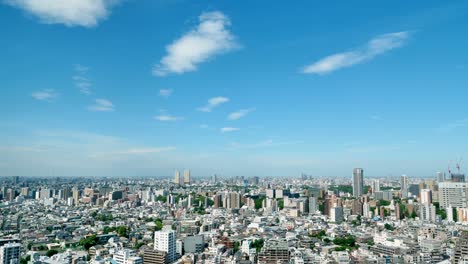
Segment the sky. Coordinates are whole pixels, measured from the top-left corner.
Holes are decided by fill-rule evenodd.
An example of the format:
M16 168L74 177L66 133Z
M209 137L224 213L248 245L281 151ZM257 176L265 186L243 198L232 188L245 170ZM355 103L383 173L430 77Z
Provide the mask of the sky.
M446 171L461 160L462 170L467 168L462 158L468 156L468 3L464 1L281 1L95 0L0 0L0 175L43 176L171 176L175 169L190 169L193 176L298 176L302 173L317 176L350 176L354 167L363 167L366 176L384 177L405 174L416 177L435 177L436 171Z

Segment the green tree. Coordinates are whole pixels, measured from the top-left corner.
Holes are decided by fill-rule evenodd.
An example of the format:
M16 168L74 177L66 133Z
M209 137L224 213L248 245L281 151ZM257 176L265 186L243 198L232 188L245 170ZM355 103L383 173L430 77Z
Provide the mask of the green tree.
M234 248L233 249L235 254L239 249L240 243L239 241L235 241L234 244Z
M84 247L87 250L93 246L97 245L98 240L96 235L93 235L89 236L80 240L79 245Z
M394 230L394 227L388 223L385 223L384 228L385 226L385 229L392 231Z
M46 254L47 257L51 257L56 254L59 253L58 251L54 249L51 249L47 251Z
M156 219L155 223L156 225L156 231L158 231L162 229L163 228L163 224L162 219L158 219L160 218Z
M259 251L260 253L260 251L264 244L264 240L262 239L257 239L259 240L255 240L251 243L251 247L256 249L257 254Z
M118 236L123 237L128 237L128 233L127 226L120 226L118 227L117 227L116 231L118 235Z

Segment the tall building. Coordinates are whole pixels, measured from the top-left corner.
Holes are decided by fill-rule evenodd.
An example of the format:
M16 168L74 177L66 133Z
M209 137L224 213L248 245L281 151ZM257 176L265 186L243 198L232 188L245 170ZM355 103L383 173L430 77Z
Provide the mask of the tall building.
M372 182L372 192L374 193L380 191L380 180L378 179L374 179Z
M423 204L432 204L432 190L428 189L422 189L420 192L420 203Z
M430 204L421 204L420 209L420 217L421 221L427 222L431 222L431 223L435 222L436 214L436 209L434 205Z
M467 207L468 187L468 183L460 182L443 182L439 183L439 187L438 194L440 206L443 208L447 208L448 206L457 207L463 207L463 208Z
M191 180L190 177L190 170L184 170L184 184L190 184Z
M175 173L174 183L178 185L182 184L181 183L181 178L179 170L176 170Z
M316 214L317 208L318 210L317 202L317 198L312 196L310 196L309 199L309 213L312 215Z
M20 256L21 244L19 243L7 243L0 247L0 264L19 264L20 262Z
M363 194L364 184L363 173L363 169L361 168L354 168L353 171L353 196L358 197L362 195Z
M401 198L408 198L408 177L406 175L402 175L400 178L401 194Z
M173 263L176 259L176 236L175 232L171 230L166 230L168 231L159 231L155 232L154 241L154 249L160 251L166 252L166 263Z
M289 263L289 251L288 242L285 240L278 240L270 239L265 241L265 245L261 250L258 255L258 264L269 264L273 263L278 264L285 264Z
M223 207L229 209L236 209L240 208L240 199L241 197L239 193L235 192L228 192L226 193L225 193L223 201Z
M465 182L465 175L461 173L451 173L451 181L454 182Z
M461 263L465 263L462 261L465 256L468 255L468 232L463 230L459 238L456 242L454 252L454 258L452 263L458 264Z
M437 181L440 182L444 182L445 180L445 173L443 172L437 172Z
M166 262L166 252L156 250L148 249L144 251L143 264L165 264Z

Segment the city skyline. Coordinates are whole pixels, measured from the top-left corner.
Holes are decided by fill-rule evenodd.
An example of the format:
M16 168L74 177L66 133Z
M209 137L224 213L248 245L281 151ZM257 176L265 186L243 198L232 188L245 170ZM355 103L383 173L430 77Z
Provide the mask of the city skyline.
M437 172L457 171L454 164L467 154L468 116L466 109L468 70L467 37L464 33L467 22L468 5L464 1L411 3L400 1L385 4L366 1L359 4L303 2L299 5L261 1L248 4L230 1L220 3L177 1L76 1L62 4L27 4L35 1L0 1L1 34L9 41L0 41L0 84L4 93L0 100L0 176L172 176L176 168L189 168L191 177L215 174L229 176L298 176L303 172L311 175L351 177L353 168L364 168L367 176L437 177ZM463 161L461 171L467 171Z

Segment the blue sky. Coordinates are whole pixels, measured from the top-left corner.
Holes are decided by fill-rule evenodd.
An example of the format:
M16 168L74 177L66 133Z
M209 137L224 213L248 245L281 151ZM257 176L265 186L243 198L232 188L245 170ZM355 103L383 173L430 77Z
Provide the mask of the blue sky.
M349 176L353 167L363 167L369 177L407 174L413 176L432 176L437 171L446 171L449 162L467 155L468 143L468 33L468 4L464 1L414 1L364 1L349 3L341 1L298 1L291 3L276 1L93 0L1 0L0 5L0 88L0 175L101 175L105 176L172 175L175 169L190 168L194 175L296 176L302 172L319 176Z

